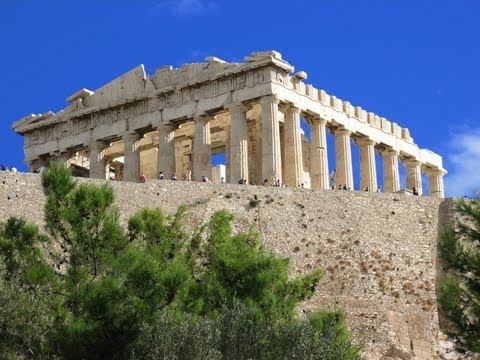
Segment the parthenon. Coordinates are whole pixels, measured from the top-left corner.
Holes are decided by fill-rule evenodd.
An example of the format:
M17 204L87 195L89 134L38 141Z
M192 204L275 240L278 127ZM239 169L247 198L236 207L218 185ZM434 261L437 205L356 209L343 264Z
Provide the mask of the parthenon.
M151 76L146 75L142 64L95 91L82 89L67 98L69 105L58 113L49 112L25 117L13 124L13 129L24 137L25 161L33 173L53 159L67 162L80 174L93 178L138 181L141 172L148 178L157 178L159 171L167 175L174 174L196 181L212 174L211 154L226 153L226 182L236 183L241 179L258 184L266 179L270 182L280 182L294 187L301 186L317 189L331 189L329 174L335 167L335 187L376 191L380 184L385 192L397 192L404 188L423 194L422 173L428 175L428 194L434 197L444 197L443 177L446 173L440 156L415 144L408 129L316 88L305 82L307 74L302 71L294 73L294 69L277 51L253 52L243 63L229 63L212 56L201 63L185 64L178 68L166 66L160 68ZM355 184L352 162L352 144L359 146L360 184ZM376 150L382 157L383 184L377 183ZM399 161L406 167L406 184L400 184ZM310 126L310 140L305 136L301 127L301 118ZM334 149L327 149L327 128L334 137ZM334 150L335 165L329 164L327 152Z

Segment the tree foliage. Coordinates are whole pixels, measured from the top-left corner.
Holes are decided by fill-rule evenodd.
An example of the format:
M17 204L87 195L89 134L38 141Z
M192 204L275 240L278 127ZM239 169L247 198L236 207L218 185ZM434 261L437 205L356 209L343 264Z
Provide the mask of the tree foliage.
M446 315L456 326L455 334L474 352L480 352L480 199L460 200L456 203L456 211L460 217L455 229L447 228L442 238L440 249L442 257L450 273L441 285L440 303Z
M182 224L187 208L181 207L176 214L167 216L159 209L143 209L129 218L127 231L120 226L118 209L113 205L114 197L112 188L107 185L97 186L90 183L76 184L66 166L54 163L41 177L47 199L45 207L45 233L22 219L11 218L0 227L0 293L12 318L8 319L5 312L0 312L0 345L11 358L125 359L132 358L232 359L232 352L237 352L239 359L253 358L264 359L290 358L355 359L360 350L351 343L342 312L320 312L301 320L294 311L298 303L312 295L322 273L318 271L299 277L288 277L289 260L274 256L265 250L256 231L234 234L232 230L233 216L225 211L216 212L208 222L192 233L187 232Z

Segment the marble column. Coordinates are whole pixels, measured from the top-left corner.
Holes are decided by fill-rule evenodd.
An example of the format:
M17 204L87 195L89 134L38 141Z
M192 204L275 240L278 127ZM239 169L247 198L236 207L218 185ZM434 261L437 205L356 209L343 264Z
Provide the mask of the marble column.
M279 132L278 107L279 101L278 97L274 95L269 95L261 98L260 102L262 110L261 113L261 155L262 177L262 181L266 179L271 183L272 183L278 180L282 181L281 164L280 133Z
M301 110L294 106L290 105L285 109L284 132L284 136L285 158L283 159L285 166L285 172L283 175L283 180L288 186L295 187L300 187L304 181L303 170L303 162L302 143L300 127L300 116Z
M311 185L313 189L329 189L329 175L327 151L326 132L326 119L314 118L311 122L311 134L310 157L310 169Z
M194 143L193 149L194 151L194 163L192 181L201 181L202 176L206 176L210 181L212 176L211 155L211 144L210 123L211 117L206 115L198 115L194 117L195 126Z
M429 182L429 196L439 198L444 198L444 187L443 178L446 172L442 169L427 169L426 172Z
M158 159L158 172L162 171L165 177L165 179L169 179L171 175L176 172L175 157L174 126L170 124L166 123L167 124L161 124L158 128L159 136Z
M348 189L354 190L353 177L352 161L351 152L351 148L350 139L351 131L344 128L340 128L334 131L335 139L336 172L335 188L338 189L341 185L342 189L344 186Z
M120 163L116 163L112 165L114 166L113 167L115 175L115 180L118 181L122 180L123 178L123 165L119 164Z
M100 179L107 180L107 173L108 165L104 156L105 150L105 146L104 142L100 141L95 141L89 145L90 155L90 178Z
M387 149L381 152L383 162L383 182L384 192L390 193L394 193L400 190L399 170L398 165L398 160L399 152L400 151L396 150Z
M407 176L407 182L406 186L408 190L413 191L413 188L416 188L418 192L418 195L422 195L423 193L422 185L421 168L422 163L420 161L412 159L404 159L403 162L406 168Z
M124 174L123 179L124 181L137 182L139 181L140 171L140 153L138 149L138 145L140 138L139 133L129 133L122 136L124 144Z
M370 139L364 138L356 141L359 146L360 160L360 190L363 191L367 190L373 192L377 191L377 176L376 167L375 150L375 146L376 142Z
M247 116L248 107L240 104L230 106L229 110L231 118L230 137L230 149L229 153L230 157L229 166L230 170L229 175L229 182L236 183L241 179L246 179L249 183L248 152L248 139Z
M232 183L231 178L231 145L230 147L231 141L231 126L225 126L224 130L225 132L225 145L224 149L225 155L225 182Z

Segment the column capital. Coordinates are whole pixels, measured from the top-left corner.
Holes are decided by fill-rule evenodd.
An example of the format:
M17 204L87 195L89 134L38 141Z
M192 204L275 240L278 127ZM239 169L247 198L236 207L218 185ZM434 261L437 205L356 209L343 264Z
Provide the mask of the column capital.
M400 151L396 149L389 148L385 148L379 152L382 156L397 156L397 158L400 154Z
M136 132L129 132L121 134L122 139L124 140L128 140L135 141L139 139L140 139L140 134Z
M251 106L246 105L240 102L238 103L234 103L226 105L225 108L230 112L246 112L251 109Z
M274 94L272 94L270 95L262 96L259 101L262 105L265 104L274 104L272 103L278 104L280 101L278 96Z
M176 129L177 127L177 126L168 121L166 122L160 122L157 127L159 129L166 129L168 131L172 131Z
M334 135L346 135L350 136L352 132L352 131L349 130L343 127L341 127L334 130Z
M424 167L424 173L430 176L444 176L448 173L447 172L445 169L441 168L436 168Z
M193 117L194 121L197 122L207 123L212 120L215 116L209 115L210 114L201 113L199 114L195 114Z
M312 117L312 122L317 122L321 125L325 125L327 124L327 120L321 117Z
M361 146L367 146L369 145L374 146L378 143L377 142L373 140L366 137L364 138L359 138L355 140L358 145Z
M402 162L405 166L409 167L420 166L422 165L422 162L414 158L406 158L402 160Z
M291 113L296 114L300 114L302 111L303 110L295 105L296 104L290 103L286 103L288 104L283 104L280 106L280 110L284 113L287 114Z

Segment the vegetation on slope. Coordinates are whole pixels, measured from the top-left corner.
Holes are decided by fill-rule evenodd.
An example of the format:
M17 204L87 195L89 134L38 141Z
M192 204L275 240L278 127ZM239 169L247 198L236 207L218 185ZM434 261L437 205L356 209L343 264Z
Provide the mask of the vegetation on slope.
M472 351L480 353L480 198L470 200L459 200L456 205L456 212L460 216L456 228L448 228L443 235L440 248L441 254L450 273L443 282L440 291L440 303L446 315L456 327L453 333L465 345Z
M360 349L352 344L341 312L319 312L300 319L294 310L299 302L311 296L321 276L319 271L293 278L288 276L289 261L270 254L262 247L257 231L235 234L232 230L233 215L218 211L209 221L191 235L181 226L186 209L181 207L174 216L165 216L160 209L143 209L130 218L126 232L120 225L118 209L113 206L114 196L112 188L107 185L76 184L67 168L54 163L41 179L47 199L45 207L46 234L42 234L37 227L21 219L12 218L0 226L0 352L0 358L137 359L277 359L285 358L318 359L356 359Z

